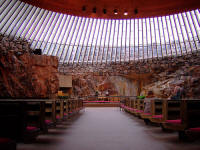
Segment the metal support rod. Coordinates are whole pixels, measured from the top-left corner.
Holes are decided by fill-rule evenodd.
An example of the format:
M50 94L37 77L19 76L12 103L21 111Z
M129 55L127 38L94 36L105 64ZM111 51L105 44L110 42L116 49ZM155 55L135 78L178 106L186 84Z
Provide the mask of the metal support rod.
M193 24L195 27L196 34L199 42L200 40L200 36L198 30L198 28L197 23L200 27L200 24L198 24L198 20L196 25L195 20L195 16L194 18L195 14L194 11L192 12L190 12L190 14L192 17Z
M93 31L92 39L90 47L88 54L87 61L87 66L88 64L89 59L91 55L91 53L92 45L94 41L94 37L96 32L95 31L96 31L97 23L97 19L95 19L94 31Z
M25 8L23 8L23 12L20 13L20 15L18 14L16 23L15 23L14 27L12 27L9 34L8 33L9 38L12 34L12 33L16 27L18 23L19 24L21 24L19 22L23 16L24 16L26 11L27 11L29 7L26 3L25 6L24 4ZM22 22L21 23L22 25ZM18 25L18 26L19 26L20 25Z
M178 41L180 46L181 54L182 56L182 50L183 52L182 48L179 35L176 21L174 17L176 16L172 15L174 16L172 17L174 22L177 35ZM179 49L178 48L178 50L179 50Z
M143 54L143 58L142 56L144 62L144 34L143 36L144 32L143 29L144 31L143 24L144 19L141 19L142 31L142 44Z
M74 57L73 57L72 53L73 53L74 50L74 47L76 45L77 38L79 34L80 28L82 24L83 18L82 16L79 25L78 25L78 30L75 36L75 41L73 45L72 50L69 57L68 65L70 60L71 60L71 57L73 57L73 59L72 59L72 66L74 64L74 58L75 58L76 53L77 49L75 50ZM77 45L78 45L78 44ZM78 46L77 47L78 47Z
M34 26L32 30L32 33L28 32L30 33L26 32L30 35L27 37L27 40L29 40L33 41L35 39L33 38L32 37L33 40L31 40L31 38L36 29L38 25L38 23L42 21L42 19L43 21L46 16L46 14L44 17L45 11L45 10L39 12L42 12L42 14L40 17L39 14L37 20L34 24L34 21L32 25ZM35 20L36 20L36 19L35 18ZM26 36L25 35L25 37L26 37Z
M53 21L48 32L46 37L44 38L46 38L46 42L44 48L45 53L47 48L47 53L45 54L47 54L49 50L48 50L47 46L49 42L49 40L52 35L51 33L52 33L55 27L55 25L57 22L60 16L61 15L57 14L56 15L55 21L54 19Z
M29 22L29 26L27 27L27 31L25 32L24 39L25 37L28 41L29 39L35 29L33 26L34 26L36 27L40 19L41 19L39 14L41 13L39 12L42 12L41 10L43 9L37 9L36 11L38 12L36 13L35 18L34 16L31 22ZM32 33L30 30L32 27L33 27ZM27 35L28 33L30 36L26 37ZM44 13L44 9L43 12L42 16Z
M191 33L192 33L192 38L193 38L194 44L195 44L196 50L198 47L195 39L195 33L194 30L192 29L196 27L193 27L193 25L189 19L189 16L188 15L190 15L188 13L185 13L186 17L189 27ZM190 19L191 19L191 16ZM193 27L193 28L192 28Z
M112 45L111 58L111 63L113 59L112 60L113 50L114 44L115 34L116 22L116 20L114 20L114 27L113 36Z
M74 55L74 54L73 61L72 61L72 64L74 64L74 61L75 61L76 57L77 56L77 62L79 58L79 55L80 55L80 51L79 54L77 53L79 49L79 43L80 43L81 38L83 34L82 34L84 30L87 19L86 18L84 18L84 22L82 26L81 32L78 32L78 34L80 34L79 39L77 44L77 47ZM78 56L77 56L78 55Z
M109 24L108 20L107 19L106 31L105 32L105 36L103 48L102 52L101 61L100 63L102 64L102 62L104 55L104 50L107 36L108 23Z
M187 34L186 33L188 41L191 49L191 54L193 52L193 48L191 42L189 35L189 32L186 25L186 20L182 13L181 14L183 21L185 29Z
M140 48L139 35L140 31L139 28L139 18L138 20L138 62L140 59Z
M78 62L79 64L80 56L82 56L82 50L84 46L85 39L86 37L89 24L89 19L86 20L88 20L87 23L84 36L83 38L83 42L81 48L78 59L78 60L77 64Z
M118 25L117 38L116 53L115 54L115 62L116 64L117 55L118 47L118 43L119 31L119 24ZM117 21L119 22L119 20Z
M63 21L63 14L61 14L59 18L60 20L57 21L58 24L56 28L54 28L53 32L52 32L52 40L51 41L49 40L48 41L50 41L51 44L50 43L49 49L47 55L52 55L53 50L52 51L50 51L53 44L53 42L54 44L57 44L57 42L54 43L54 39L55 39L57 33L58 33L58 30L60 26L62 21ZM53 34L53 33L55 33ZM56 26L56 25L55 25ZM57 40L56 40L57 41Z
M103 22L103 26L101 34L100 42L97 54L96 59L96 66L98 63L99 51L100 51L101 47L101 45L103 34L105 22L105 19Z
M162 43L161 36L160 25L158 17L156 17L157 19L158 30L160 42L161 49L162 59L163 57L163 52Z
M65 37L66 37L65 41L63 43L64 45L61 51L61 54L59 60L60 63L62 59L63 60L62 63L64 66L64 53L67 53L67 51L65 51L65 47L68 45L66 44L69 36L72 30L72 27L74 23L75 19L75 17L74 16L70 16L70 18L66 28L67 28L66 31L64 38ZM72 18L72 22L71 20Z
M57 38L55 43L52 49L53 49L51 53L49 54L52 55L56 56L55 53L56 55L59 49L56 51L56 48L55 48L57 44L59 45L62 43L58 43L61 36L62 30L64 28L64 24L65 24L67 19L67 15L64 15L62 19L65 19L61 21L62 26L60 27L60 31L57 32L55 36L55 38L57 34ZM59 29L59 28L58 27L58 29Z
M153 51L152 38L153 40L152 34L151 21L149 17L149 22L150 30L149 30L151 38L151 44L152 56L152 60L153 58Z
M75 32L78 22L78 17L75 17L75 21L76 19L74 26L73 27L73 31L71 28L72 32L71 30L70 33L66 41L68 40L69 42L68 47L65 54L63 61L63 63L67 63L65 64L69 65L69 59L67 62L67 56L69 56L68 52L70 51L71 42L73 38Z
M170 45L170 50L171 48L170 53L171 51L171 58L172 56L172 48L171 41L170 37L169 30L168 22L166 17L165 15L166 27L167 31Z
M168 58L168 52L166 44L167 44L165 35L163 22L163 18L161 16L162 28L163 34L165 45L165 49L166 55Z
M33 38L32 37L32 41L37 41L37 43L39 39L36 39L36 38L38 34L41 29L41 28L47 17L49 13L49 11L46 11L46 14L41 21L40 26L39 25L38 29L35 34ZM35 43L35 45L34 48L36 45Z
M108 45L106 57L106 63L107 65L107 60L109 48L110 48L109 44L111 35L112 25L112 20L110 20L110 30L108 40Z
M158 45L157 40L157 38L156 27L154 19L156 18L153 18L154 31L155 37L155 43L154 43L156 47L156 52L157 58L158 60L158 48L157 43Z
M136 35L135 30L136 30L135 27L136 26L135 23L135 18L134 20L134 34L133 38L134 42L134 63L135 61L135 52L136 46L135 33Z
M28 23L29 23L33 16L33 14L36 10L37 8L36 7L32 7L31 10L32 11L28 14L27 19L26 17L23 23L24 27L21 27L23 28L19 30L21 33L20 32L18 38L23 38L23 36L22 36L24 32L27 27Z
M10 1L7 6L1 13L0 15L1 15L0 21L1 26L4 27L4 26L7 22L5 19L6 16L10 14L9 13L12 9L17 3L17 1L14 2L15 1ZM10 19L8 16L7 19ZM4 15L2 15L3 14L4 12ZM12 4L13 3L13 6Z
M119 60L121 64L121 55L123 47L123 20L121 20L121 45L120 56L119 54L120 58Z
M183 33L183 26L181 25L181 22L180 22L180 16L179 15L177 15L177 18L179 23L179 26L180 26L180 31L181 31L181 34L182 36L181 36L183 40L184 46L185 47L185 50L187 54L187 47L186 47L185 37ZM184 51L182 50L182 51ZM183 53L183 52L182 53Z
M125 22L126 22L126 24L125 37L125 51L124 62L126 62L126 57L127 59L126 53L127 55L126 47L127 43L126 45L127 39L127 18Z
M148 36L147 23L146 19L147 21L147 19L145 17L144 21L145 19L146 31L146 40L147 52L147 60L149 58L149 54L148 49L149 45L148 47L149 43L148 45Z
M130 50L131 44L131 20L130 18L130 22L129 26L130 30L129 35L129 64L130 62L130 54L131 56L130 52L131 48Z
M177 51L177 48L175 36L174 29L172 25L172 20L171 16L168 16L169 18L170 25L172 32L174 44L175 47L176 57L178 53Z
M2 1L4 0L2 0L0 6L1 7L4 5L7 0ZM2 11L0 13L1 14L4 9L2 9ZM9 4L9 3L8 2L8 4Z
M5 34L12 25L17 18L17 17L20 13L20 11L24 8L25 4L23 3L20 3L20 4L17 8L16 6L17 9L14 10L12 16L7 18L9 19L6 21L5 20L6 24L0 29L1 33ZM2 32L2 30L5 26L6 28L4 32ZM8 24L7 26L8 22L10 22L9 26ZM20 7L21 4L23 5L21 6ZM12 22L11 20L12 17ZM11 29L12 31L12 28Z
M41 30L41 34L40 34L38 35L39 32L39 30L36 35L37 38L37 34L39 37L40 38L38 38L36 43L34 47L34 50L38 44L38 42L42 41L41 42L40 46L37 46L40 48L42 44L42 43L44 40L45 36L43 36L43 38L44 39L40 40L42 36L43 35L47 35L46 34L48 30L47 30L45 31L47 24L48 26L49 21L50 23L51 17L53 13L51 11L51 13L47 15L49 15L46 19L45 17L45 22L46 22L43 26ZM55 12L54 15L53 17L55 17ZM49 27L50 26L47 27L48 29ZM44 34L44 30L45 32Z
M63 30L64 31L62 37L61 36L61 41L58 47L58 49L55 54L55 56L58 56L60 60L60 58L58 55L58 52L60 52L60 48L62 44L63 46L62 42L63 43L65 35L67 30L67 26L65 26L69 24L69 20L71 19L71 16L70 17L67 15L65 20L65 24L64 22L63 26L61 30L61 34ZM68 19L69 17L70 19ZM67 20L68 20L68 21L67 22ZM60 36L59 35L59 37L60 37ZM59 39L59 38L58 37L58 39Z
M88 44L90 37L93 25L94 21L94 19L92 19L92 23L90 27L89 31L88 35L89 33L88 38L86 42L86 48L83 56L82 65L83 65L85 57L85 54L87 50Z
M1 16L0 24L1 26L0 31L2 31L2 30L5 26L6 24L15 12L16 11L18 7L13 7L17 5L17 1L15 1L15 3L8 9L7 14L6 12L4 16ZM9 6L11 4L10 2ZM6 10L7 9L3 10L6 11Z
M97 36L95 45L92 57L92 66L94 62L93 59L94 61L94 56L96 53L96 49L98 41L100 31L102 20L99 20L100 24L99 22L99 27L97 32Z

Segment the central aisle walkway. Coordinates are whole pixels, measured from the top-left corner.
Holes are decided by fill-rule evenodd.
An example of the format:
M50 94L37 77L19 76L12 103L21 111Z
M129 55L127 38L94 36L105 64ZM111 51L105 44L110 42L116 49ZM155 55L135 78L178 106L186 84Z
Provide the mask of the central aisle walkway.
M161 131L161 128L157 127L148 126L144 124L143 120L137 118L114 107L107 108L86 108L78 117L66 122L59 126L55 129L51 129L49 135L43 135L39 136L37 142L33 144L18 144L18 150L179 150L177 149L186 150L195 150L200 149L200 144L198 142L188 143L183 143L178 141L177 133L165 133Z

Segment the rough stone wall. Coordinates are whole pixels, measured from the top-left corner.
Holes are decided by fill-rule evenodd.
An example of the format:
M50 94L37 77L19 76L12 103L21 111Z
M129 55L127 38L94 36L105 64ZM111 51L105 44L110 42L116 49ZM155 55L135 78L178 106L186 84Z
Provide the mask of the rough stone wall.
M68 66L64 68L61 65L59 68L60 72L68 73L73 75L74 79L83 80L83 86L80 86L74 82L75 88L75 92L78 88L78 93L94 93L96 86L89 86L96 82L98 82L93 85L97 85L104 84L108 77L109 77L109 84L116 93L120 95L124 93L117 88L117 85L125 86L121 84L117 84L116 80L120 83L120 78L125 78L129 81L127 82L123 80L127 87L126 90L128 90L130 86L127 86L132 84L132 94L142 94L147 95L148 91L153 91L154 97L168 98L171 96L175 86L181 83L184 88L186 92L186 98L200 98L200 51L195 51L197 52L187 54L182 56L172 57L167 57L156 59L148 59L144 61L140 61L134 62L117 64L113 63L109 64L95 65L87 64L89 65L78 65ZM101 76L100 79L96 79L95 75L96 76ZM85 87L88 92L83 92ZM88 87L86 86L88 83Z
M116 76L110 76L107 74L101 76L97 75L89 74L84 74L80 75L73 75L73 90L74 96L94 96L97 91L99 95L104 96L107 94L111 96L122 95L128 95L126 96L134 95L136 90L136 86L131 82L133 81L125 78L126 77Z
M54 97L57 92L59 87L58 78L58 60L55 56L38 55L34 55L30 46L28 42L19 39L15 40L10 39L7 37L0 35L0 92L0 98L45 98Z

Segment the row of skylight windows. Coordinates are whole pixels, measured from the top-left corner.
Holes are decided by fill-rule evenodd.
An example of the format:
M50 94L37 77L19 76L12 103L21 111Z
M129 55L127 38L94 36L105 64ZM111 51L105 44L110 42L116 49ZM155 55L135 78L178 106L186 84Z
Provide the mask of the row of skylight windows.
M150 18L136 19L124 19L119 20L87 18L62 14L42 9L25 3L18 0L1 0L0 5L0 32L15 38L23 38L31 42L31 48L41 48L44 54L58 56L60 63L68 64L79 63L105 63L137 60L155 57L160 57L176 55L180 55L198 50L200 47L200 17L199 10L176 14L168 16Z

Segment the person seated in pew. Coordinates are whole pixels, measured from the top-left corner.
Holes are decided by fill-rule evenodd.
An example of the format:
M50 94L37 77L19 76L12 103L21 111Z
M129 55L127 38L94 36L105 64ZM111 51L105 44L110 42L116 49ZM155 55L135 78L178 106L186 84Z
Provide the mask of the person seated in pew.
M170 99L173 100L180 100L185 97L185 92L184 87L182 83L181 83L177 85L176 85L173 91L172 95Z
M151 113L151 101L147 100L149 101L145 100L144 103L144 113ZM147 98L153 98L154 96L154 95L153 91L149 90L151 91L148 91L148 93L146 97Z

